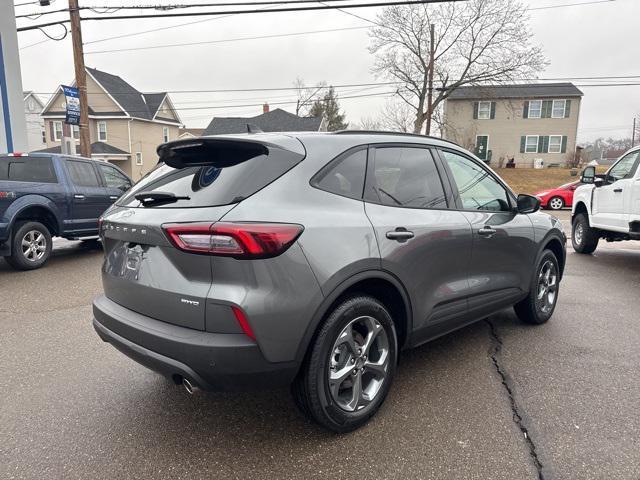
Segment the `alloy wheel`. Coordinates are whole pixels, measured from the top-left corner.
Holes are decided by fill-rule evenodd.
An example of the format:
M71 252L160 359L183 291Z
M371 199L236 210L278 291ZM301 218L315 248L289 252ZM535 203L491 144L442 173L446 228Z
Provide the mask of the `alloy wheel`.
M557 210L561 209L563 207L563 203L562 199L558 197L554 197L549 201L549 205L552 209Z
M47 247L47 241L45 236L38 230L29 230L23 237L21 243L22 252L25 259L32 262L38 261L45 255Z
M362 409L372 402L380 392L389 372L390 353L388 336L383 326L375 318L368 316L361 316L349 322L339 334L330 352L328 376L329 388L333 401L342 409L349 412L353 412Z
M558 281L558 274L556 265L550 260L546 260L542 266L538 277L537 294L536 302L539 309L545 314L549 314L554 307L557 295Z
M575 227L573 234L574 240L577 245L581 245L582 243L583 238L584 234L584 226L582 223L578 223Z

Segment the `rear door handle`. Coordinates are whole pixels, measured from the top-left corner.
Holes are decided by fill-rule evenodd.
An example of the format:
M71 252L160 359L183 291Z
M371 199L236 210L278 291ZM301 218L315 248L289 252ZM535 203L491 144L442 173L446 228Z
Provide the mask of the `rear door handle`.
M498 232L493 228L489 226L486 226L479 229L478 232L479 235L489 238Z
M621 188L617 188L612 191L615 193L620 193L624 190Z
M116 200L120 197L116 196L113 196L113 195L109 197L111 200Z
M85 199L85 195L79 194L74 194L74 199L83 200Z
M410 239L414 237L414 233L405 229L404 227L399 227L392 231L386 232L386 237L391 240L396 240L402 242Z

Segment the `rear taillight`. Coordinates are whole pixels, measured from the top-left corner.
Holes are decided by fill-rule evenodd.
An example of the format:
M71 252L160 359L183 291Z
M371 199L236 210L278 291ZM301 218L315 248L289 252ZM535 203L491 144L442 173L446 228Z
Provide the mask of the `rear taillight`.
M162 226L175 247L188 252L232 257L244 259L273 257L281 254L291 246L303 231L303 226L295 224L271 223L222 223L206 224L199 223L195 224L172 224Z

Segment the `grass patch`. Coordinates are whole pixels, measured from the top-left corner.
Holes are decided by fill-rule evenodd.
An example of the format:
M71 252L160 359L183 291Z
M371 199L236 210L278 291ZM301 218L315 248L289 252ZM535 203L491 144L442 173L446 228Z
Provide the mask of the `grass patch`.
M578 170L578 176L571 176L570 169L562 168L547 168L543 169L523 168L507 169L503 168L494 170L516 193L524 193L531 194L540 191L556 187L571 182L580 180L580 170ZM604 173L608 167L597 167L598 173Z

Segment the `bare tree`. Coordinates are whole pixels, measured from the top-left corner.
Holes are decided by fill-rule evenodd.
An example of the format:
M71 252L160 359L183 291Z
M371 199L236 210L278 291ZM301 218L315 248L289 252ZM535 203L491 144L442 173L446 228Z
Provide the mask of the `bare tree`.
M308 116L310 110L314 103L321 95L323 90L327 88L327 84L324 81L315 86L307 87L303 79L299 77L297 77L293 84L297 92L297 98L295 114L299 116Z
M375 118L371 117L363 117L356 125L356 129L360 130L373 131L380 131L385 129L380 119Z
M397 99L389 99L378 115L374 117L365 117L357 124L357 128L362 130L387 131L407 133L412 132L413 128L413 123L415 116L415 111L407 104Z
M413 131L413 124L415 116L415 110L409 105L396 99L392 99L387 102L381 114L381 122L386 130L408 133Z
M491 83L502 83L533 77L547 65L540 47L531 44L532 33L529 27L526 7L518 0L470 0L466 2L393 6L386 8L379 14L376 22L379 26L372 28L370 50L376 57L373 71L376 75L399 81L398 96L415 110L413 131L420 134L426 121L455 88L467 85L479 85ZM430 24L435 24L434 56L434 87L432 108L429 112L427 99L429 92Z

